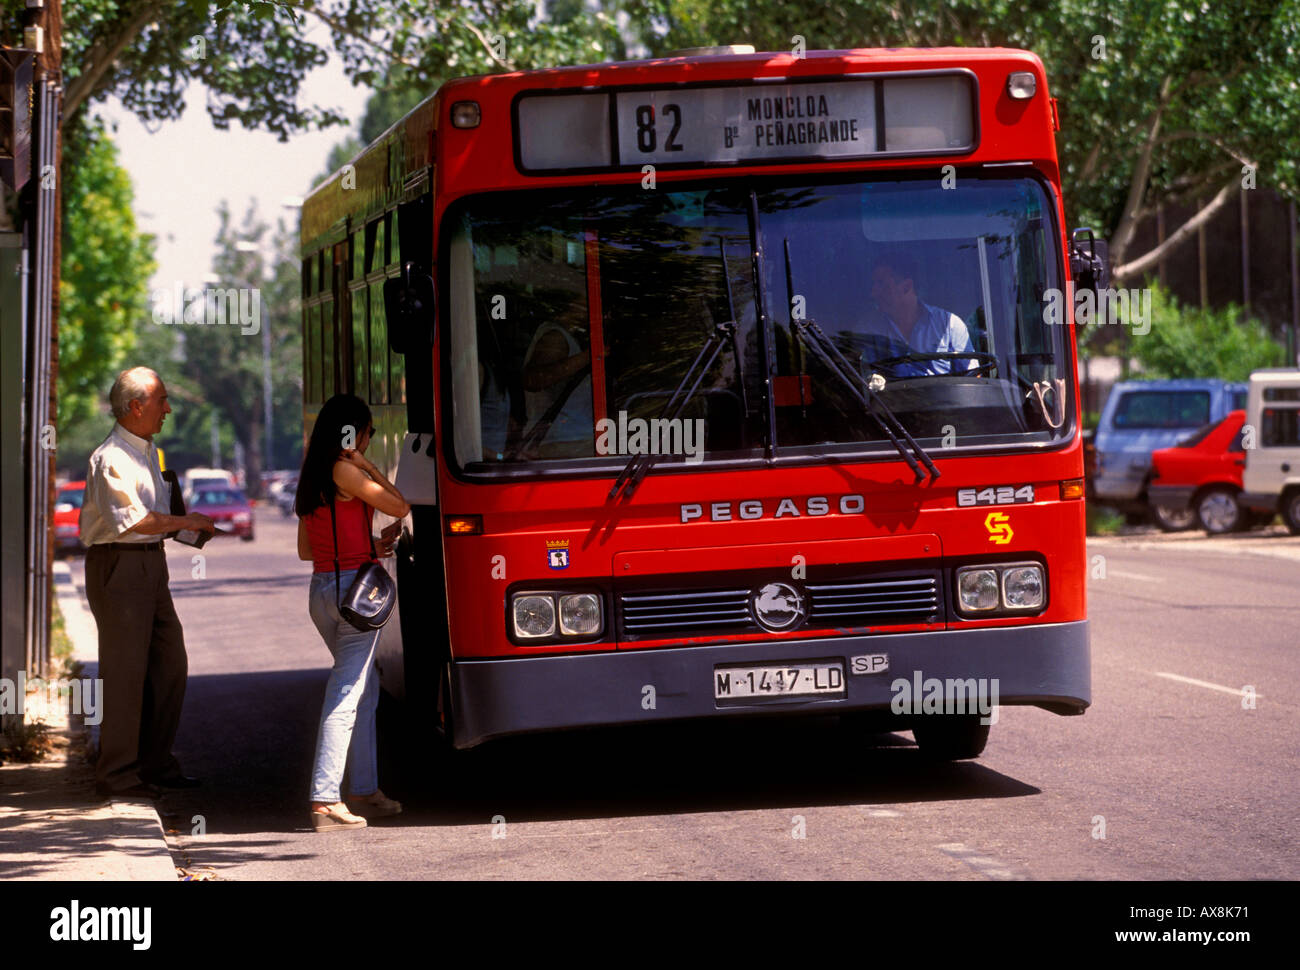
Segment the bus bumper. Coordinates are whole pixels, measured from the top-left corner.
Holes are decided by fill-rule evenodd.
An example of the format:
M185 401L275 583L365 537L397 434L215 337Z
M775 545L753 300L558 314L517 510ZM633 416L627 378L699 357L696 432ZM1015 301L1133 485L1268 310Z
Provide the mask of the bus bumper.
M456 748L469 748L496 737L538 731L708 717L786 714L833 714L851 711L891 711L896 681L971 680L996 686L998 704L1039 706L1058 714L1082 714L1091 702L1088 620L1069 623L742 644L614 651L609 653L456 661L452 666ZM843 661L844 691L836 696L716 700L713 668L728 665L760 666L815 660ZM867 674L852 674L850 658L881 653L888 657L888 670Z

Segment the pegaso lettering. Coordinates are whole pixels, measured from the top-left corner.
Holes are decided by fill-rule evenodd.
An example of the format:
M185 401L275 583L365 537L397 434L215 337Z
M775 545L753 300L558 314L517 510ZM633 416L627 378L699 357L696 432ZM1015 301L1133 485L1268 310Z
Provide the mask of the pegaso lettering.
M767 517L778 518L816 517L831 514L833 508L843 515L862 514L865 509L865 497L860 494L846 494L835 499L825 496L811 496L800 501L790 498L782 498L773 502L753 499L736 502L686 503L680 505L680 522L684 524L707 517L708 521L716 522L742 520L755 520Z

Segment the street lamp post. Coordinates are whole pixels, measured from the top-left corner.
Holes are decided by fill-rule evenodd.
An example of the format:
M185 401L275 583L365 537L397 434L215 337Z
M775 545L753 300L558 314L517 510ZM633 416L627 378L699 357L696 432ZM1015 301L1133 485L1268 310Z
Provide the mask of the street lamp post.
M271 339L269 321L263 321L262 327L264 422L264 471L269 473L273 468L272 421L272 380L271 357ZM237 251L261 254L261 247L258 243L248 240L239 240L234 244ZM259 286L263 283L260 263L258 277L255 282Z

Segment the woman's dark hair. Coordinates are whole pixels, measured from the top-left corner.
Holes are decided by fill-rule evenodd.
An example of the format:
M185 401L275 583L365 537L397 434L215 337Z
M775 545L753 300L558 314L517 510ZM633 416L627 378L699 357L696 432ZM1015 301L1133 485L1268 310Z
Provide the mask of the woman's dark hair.
M334 500L337 491L333 478L333 469L342 452L346 433L349 441L358 442L370 426L372 415L367 404L353 394L336 394L323 404L316 419L301 467L294 508L297 515L303 517Z

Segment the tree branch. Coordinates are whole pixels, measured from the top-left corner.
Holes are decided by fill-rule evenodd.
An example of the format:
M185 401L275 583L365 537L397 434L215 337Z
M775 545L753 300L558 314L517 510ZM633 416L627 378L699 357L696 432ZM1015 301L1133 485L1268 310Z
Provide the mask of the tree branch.
M1203 173L1198 177L1187 176L1179 179L1169 185L1165 200L1166 202L1182 203L1189 199L1197 199L1204 195L1214 185L1219 184L1229 171L1235 170L1235 162L1228 161Z
M1199 140L1208 142L1245 165L1257 168L1256 163L1249 159L1242 153L1227 144L1223 140L1214 134L1189 130L1181 130L1176 132L1172 132L1158 140L1157 144L1163 144L1188 140Z
M153 21L166 4L166 0L145 0L132 16L117 26L116 32L102 38L90 47L84 56L82 73L70 81L65 91L63 101L64 125L90 97L111 82L107 80L109 70L127 47L134 42L146 25Z
M1160 97L1151 117L1148 135L1143 145L1131 178L1129 192L1120 221L1112 238L1111 247L1117 261L1122 259L1136 229L1138 211L1141 206L1150 174L1152 158L1163 114L1173 87L1173 77L1166 77L1161 85Z
M332 15L324 13L316 7L315 3L310 0L302 8L304 12L311 13L337 33L365 44L384 54L393 61L409 68L416 68L418 65L403 58L361 33L351 28Z
M514 64L497 57L491 45L486 37L478 27L468 20L458 21L476 36L486 51L490 59L506 71L514 72L518 69Z
M1113 272L1114 278L1118 281L1139 275L1152 267L1205 224L1241 189L1240 180L1234 176L1220 190L1212 200L1190 218L1163 242L1136 260L1115 267Z
M1099 159L1102 143L1099 139L1093 146L1086 158L1079 176L1079 181L1085 183L1089 181L1095 169Z

